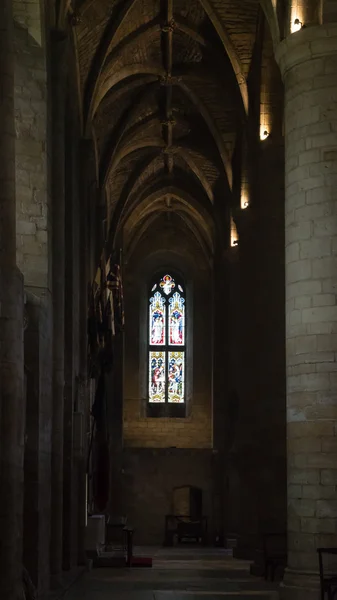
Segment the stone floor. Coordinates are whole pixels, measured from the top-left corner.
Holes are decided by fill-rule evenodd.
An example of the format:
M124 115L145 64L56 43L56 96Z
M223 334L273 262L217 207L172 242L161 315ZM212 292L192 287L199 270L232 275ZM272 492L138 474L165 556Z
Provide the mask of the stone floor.
M136 548L134 554L153 557L153 568L115 569L107 568L93 569L85 574L65 595L65 600L220 600L224 597L228 600L278 600L278 584L267 583L263 580L249 575L249 562L234 559L227 555L224 550L197 548L145 548Z

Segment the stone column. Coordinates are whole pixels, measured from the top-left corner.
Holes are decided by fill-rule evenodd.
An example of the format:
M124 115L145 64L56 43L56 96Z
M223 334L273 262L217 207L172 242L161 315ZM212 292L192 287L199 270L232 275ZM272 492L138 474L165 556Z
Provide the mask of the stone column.
M124 332L117 332L113 340L113 366L111 372L106 374L106 378L108 413L107 417L110 437L109 442L110 455L111 459L110 468L110 495L109 504L112 514L123 514L123 503L121 491L121 482L123 485L123 477L122 473L123 461L123 411L124 389ZM123 248L123 243L122 236L118 236L115 245L116 248ZM122 279L124 274L123 264L120 264ZM122 263L122 259L118 261Z
M0 227L1 239L0 253L1 267L6 266L14 270L16 263L16 245L15 241L16 229L15 186L15 147L14 124L14 62L12 14L11 0L5 0L1 3L0 12L0 31L1 35L0 42L1 57L0 68L0 82L1 88L0 103L0 141L1 163L0 179L1 183L0 191L1 213ZM6 291L1 289L2 294Z
M254 226L256 233L255 243L256 253L254 294L256 310L255 315L256 381L256 389L257 403L255 411L258 428L259 449L258 469L256 483L258 490L259 541L263 534L274 532L285 533L286 529L286 429L285 350L284 346L285 332L285 308L284 304L285 286L284 241L284 141L279 128L275 125L269 138L261 142L256 162L256 187L252 209L256 211L256 220ZM269 307L267 312L258 308L263 306Z
M65 268L65 158L64 153L65 131L65 92L67 49L67 39L61 32L53 31L51 42L51 75L52 135L52 241L53 263L53 414L52 437L52 493L51 530L50 549L51 571L54 586L62 570L63 495L63 443L64 409L64 344Z
M15 184L14 91L13 19L11 0L3 0L0 4L0 491L0 579L1 599L6 600L16 600L20 595L22 568L21 564L22 556L23 440L24 402L23 377L23 293L22 278L16 267L16 209Z
M260 333L257 329L256 316L259 310L257 299L256 277L258 272L259 256L257 249L258 239L258 216L256 207L253 203L250 207L237 213L236 222L239 236L238 255L238 285L239 321L237 325L237 334L239 338L240 349L239 354L239 368L237 410L237 432L230 455L232 502L231 510L233 520L237 525L238 540L234 555L238 558L252 558L257 544L258 534L258 490L257 479L259 466L259 420L256 416L260 399L258 393L258 376L259 360L257 345Z
M230 423L228 417L228 406L233 386L233 375L230 362L232 354L231 341L231 324L232 320L231 307L231 292L232 288L230 256L232 248L228 249L230 242L230 216L225 207L224 196L227 192L227 198L229 202L229 192L223 184L220 189L216 189L214 207L214 219L215 225L213 262L212 269L212 387L212 427L213 449L213 523L214 531L209 531L210 536L214 533L217 543L222 545L227 532L228 520L226 486ZM210 537L209 542L213 544L214 538Z
M86 461L88 450L86 428L90 407L88 373L88 347L87 328L88 306L88 285L91 280L90 267L90 241L89 228L91 223L88 213L90 209L91 191L95 173L95 161L94 148L92 140L82 139L80 145L80 169L81 173L80 186L80 194L81 198L79 220L79 289L80 293L79 316L79 399L77 408L78 414L74 416L82 433L76 438L76 430L75 437L74 455L78 465L78 564L84 564L86 560L85 549L86 499Z
M263 535L276 532L284 536L286 532L287 499L286 494L286 425L285 320L284 209L284 151L283 136L275 125L269 138L259 144L256 163L256 185L252 208L256 216L254 222L248 225L254 227L256 234L254 243L256 252L254 272L255 328L255 334L252 341L255 347L256 360L255 365L256 402L254 404L257 446L255 484L257 504L258 528L256 560L253 572L263 574L264 565L263 554ZM260 310L264 305L268 310Z
M75 468L73 452L73 424L74 401L76 400L75 375L77 368L77 362L78 344L76 339L77 331L76 325L78 310L76 304L77 288L76 290L77 277L76 250L78 246L77 233L78 216L76 212L76 205L77 184L74 180L76 173L74 167L75 139L75 129L73 125L74 117L70 101L67 105L65 141L65 196L66 208L64 225L65 237L65 271L64 358L64 412L63 435L63 570L69 570L73 566L74 554L74 528L77 524L74 512L73 498L76 493L76 487Z
M309 590L317 598L318 577L317 546L337 546L337 501L336 496L337 472L337 307L336 300L337 278L337 32L336 25L309 27L289 36L279 46L276 53L285 84L286 226L286 319L288 505L288 567L284 581L287 596L308 597Z

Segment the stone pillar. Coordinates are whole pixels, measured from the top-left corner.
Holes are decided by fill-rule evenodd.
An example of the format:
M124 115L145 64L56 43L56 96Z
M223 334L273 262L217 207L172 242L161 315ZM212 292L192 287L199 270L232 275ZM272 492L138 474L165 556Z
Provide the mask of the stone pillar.
M259 467L259 436L258 432L259 422L256 416L260 400L258 393L257 380L259 361L257 346L259 332L257 331L256 316L260 308L257 301L257 294L256 277L258 269L259 259L257 248L257 238L258 216L256 207L253 203L249 208L239 211L236 216L236 222L239 236L238 255L239 322L237 324L237 334L240 340L239 367L237 411L237 431L230 457L231 467L231 474L232 504L231 509L233 521L237 524L238 541L235 556L239 558L253 558L258 536L258 492L257 479Z
M13 42L12 9L10 0L5 0L1 3L0 12L0 48L1 52L0 73L0 150L1 154L0 189L1 214L0 227L1 240L0 255L1 267L6 266L14 270L16 263L16 218L15 195L15 146L14 123L14 57ZM2 294L6 291L1 289Z
M88 442L85 428L88 419L90 408L88 373L88 349L87 328L88 306L88 285L91 280L90 267L91 256L90 251L90 236L89 231L91 222L88 213L90 209L91 191L95 172L94 165L94 148L92 140L81 139L80 148L80 169L81 173L80 188L80 195L81 199L79 221L79 250L80 254L79 267L79 289L80 293L79 316L79 389L77 410L78 414L74 415L75 419L75 429L74 436L75 440L74 453L79 468L78 475L78 564L84 564L86 559L85 550L85 529L87 508L86 503L86 461L88 450ZM76 438L76 419L79 424L77 428L81 430Z
M36 588L40 588L40 571L41 567L39 563L40 545L35 542L40 539L40 517L39 463L40 415L40 349L39 328L40 308L37 302L33 302L32 295L29 295L25 312L27 321L24 337L24 358L26 374L26 411L25 434L24 479L23 546L23 561Z
M213 449L213 522L215 539L220 546L224 543L228 523L227 500L225 485L227 476L227 463L229 447L229 435L230 425L228 417L228 406L233 386L233 376L230 361L232 352L230 335L231 331L230 323L232 316L230 312L231 308L231 292L232 288L231 275L231 267L228 249L230 242L230 218L229 211L225 209L224 193L229 194L224 185L216 190L214 206L214 220L216 227L214 238L214 249L212 271L212 310L211 314L212 322L212 427ZM213 543L214 539L210 537L208 542Z
M306 27L285 39L277 48L276 57L280 66L285 86L286 221L286 293L287 434L288 490L288 568L285 575L284 584L288 596L307 597L310 589L314 598L318 597L318 571L317 546L337 546L337 504L335 487L337 483L337 312L336 297L337 275L337 25Z
M16 267L16 209L15 184L14 91L13 19L11 0L3 0L0 4L0 491L0 587L2 600L16 600L20 595L22 568L22 529L23 467L24 376L23 371L23 293L22 278Z
M74 513L73 499L76 492L75 466L73 452L73 416L76 391L75 386L76 361L78 349L78 344L76 338L77 331L76 324L78 309L76 305L76 297L77 293L76 286L77 279L76 248L79 242L76 238L78 219L75 200L77 192L76 188L74 162L75 140L75 129L73 125L74 117L70 101L67 105L65 141L65 192L66 206L64 226L65 236L65 281L64 348L64 413L63 436L63 570L69 570L73 566L74 554L74 540L73 529L77 525Z
M123 413L124 391L124 332L117 331L113 341L113 366L111 372L107 373L106 378L108 413L108 424L110 437L109 442L109 447L111 460L110 469L110 494L109 503L112 514L123 514L123 504L122 495L120 489L123 482L122 467L123 469ZM116 248L123 248L123 241L120 235L116 243ZM124 279L124 271L122 261L122 256L120 262L122 278Z
M270 137L260 144L260 150L257 155L256 167L257 177L253 208L256 212L255 230L256 234L255 293L256 310L255 323L256 329L255 344L257 357L256 368L256 384L257 404L255 413L258 424L259 455L256 485L258 489L258 521L260 545L263 534L276 532L284 534L286 530L286 424L285 355L284 341L285 337L285 308L284 304L285 284L284 243L284 150L283 137L276 126ZM268 311L258 310L262 306L268 307Z
M259 145L256 163L256 187L252 208L256 215L255 222L250 224L256 231L255 243L256 259L254 270L255 326L254 340L256 359L255 367L256 377L255 436L258 441L256 461L255 485L257 502L258 530L255 564L252 570L255 574L264 573L263 547L263 535L270 533L280 533L284 539L278 543L285 544L287 504L286 489L286 390L285 361L285 306L284 301L285 287L284 242L284 150L283 137L276 126L269 137ZM260 310L264 305L268 310Z
M52 142L52 240L53 264L53 414L52 437L52 497L50 553L52 581L55 585L62 570L63 497L63 443L64 409L64 354L65 280L65 161L64 152L65 130L65 92L67 49L67 38L59 32L53 31L51 42L51 52L52 62L51 66Z

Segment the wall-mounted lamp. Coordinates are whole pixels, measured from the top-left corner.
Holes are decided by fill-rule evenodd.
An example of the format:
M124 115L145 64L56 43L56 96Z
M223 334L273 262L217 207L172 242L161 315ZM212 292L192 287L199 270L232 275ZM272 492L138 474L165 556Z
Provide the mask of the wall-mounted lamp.
M241 209L244 209L248 208L249 204L249 193L247 189L247 184L248 183L244 182L243 187L243 189L241 193L240 206Z
M239 238L237 229L236 224L232 216L231 217L231 224L230 239L230 243L231 247L233 247L238 246L239 242Z
M300 30L304 27L304 25L300 20L299 18L295 18L292 24L291 31L292 33L296 32Z
M269 131L265 129L262 129L260 133L260 140L262 141L266 140L269 136Z

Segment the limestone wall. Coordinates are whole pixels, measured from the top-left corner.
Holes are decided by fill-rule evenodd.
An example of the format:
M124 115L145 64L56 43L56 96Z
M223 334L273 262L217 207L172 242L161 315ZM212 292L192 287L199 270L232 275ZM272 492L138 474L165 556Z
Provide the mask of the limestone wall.
M336 200L337 160L336 146L337 114L336 105L337 41L335 25L305 29L288 39L280 46L279 61L284 76L286 95L285 107L286 173L286 309L288 474L288 522L289 566L294 569L317 569L316 546L335 546L337 508L335 493L337 448L336 441L336 334L337 330L336 283L337 264L336 255Z
M134 449L128 448L123 451L123 472L121 483L123 502L123 508L131 526L135 526L135 544L162 544L164 540L165 522L165 515L172 512L173 487L183 485L195 485L203 490L203 513L208 517L210 534L212 535L213 522L212 467L212 452L208 450L198 450Z
M212 346L211 311L212 294L210 274L198 247L182 237L182 231L166 226L164 230L160 224L156 235L138 247L137 251L125 268L125 312L126 318L125 341L124 400L124 446L145 447L210 448L212 444L212 408L211 385ZM187 315L186 381L187 407L186 418L155 418L147 416L148 360L147 349L148 285L153 274L163 265L180 270L186 281Z
M49 214L49 200L47 186L47 79L45 50L37 45L26 29L16 26L15 99L16 155L17 236L17 263L24 276L26 286L31 288L50 289L49 248L50 239Z
M28 24L15 13L15 79L14 98L16 139L15 144L16 190L16 256L17 264L23 274L26 297L27 328L25 334L26 404L24 487L24 552L23 559L37 588L41 591L49 588L50 560L49 550L51 509L51 439L52 417L52 314L50 237L51 233L47 149L49 144L47 122L47 63L46 48L39 45L41 41L32 37ZM16 8L23 17L22 11L16 2ZM41 26L39 17L35 24Z
M337 21L337 4L336 0L323 0L322 3L322 17L323 23L336 23Z
M24 339L26 378L26 406L24 482L24 548L23 561L33 580L41 591L49 588L49 549L51 508L50 504L51 498L50 474L51 466L51 430L52 422L51 399L51 349L50 344L51 334L50 307L46 301L28 293L26 305L27 326Z
M36 44L41 45L44 37L44 29L42 25L43 19L43 2L40 0L13 0L13 14L15 22L27 30L29 34L34 40Z

